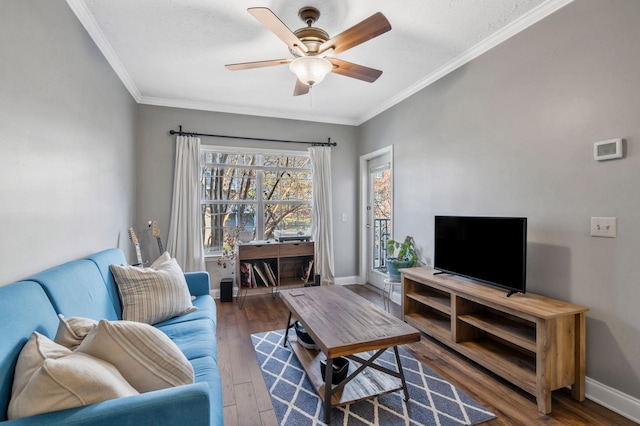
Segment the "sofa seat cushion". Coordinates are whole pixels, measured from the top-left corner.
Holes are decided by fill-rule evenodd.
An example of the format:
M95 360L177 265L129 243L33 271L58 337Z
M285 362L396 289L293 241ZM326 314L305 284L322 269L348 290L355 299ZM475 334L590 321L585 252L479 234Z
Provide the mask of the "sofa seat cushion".
M215 327L212 321L208 319L200 319L191 321L172 324L159 327L157 328L167 335L179 348L188 360L203 357L210 357L217 360L217 352Z
M123 310L121 319L146 323L152 325L180 315L184 315L197 309L191 302L191 296L183 272L175 259L170 258L169 254L165 252L148 268L141 268L128 265L111 265L110 269L114 276L117 284Z
M216 323L216 310L215 301L208 295L196 297L191 303L197 308L197 310L155 324L156 327L161 327L167 325L202 319L209 319L214 322L214 327Z
M34 332L22 350L16 366L14 385L8 411L8 418L13 419L92 404L97 402L139 394L136 390L126 381L115 367L109 363L83 353L77 353L57 344L39 333Z
M129 321L111 321L101 320L96 327L90 331L76 350L106 361L114 365L128 382L139 392L147 392L181 385L194 383L194 371L187 359L176 345L162 332L147 324Z

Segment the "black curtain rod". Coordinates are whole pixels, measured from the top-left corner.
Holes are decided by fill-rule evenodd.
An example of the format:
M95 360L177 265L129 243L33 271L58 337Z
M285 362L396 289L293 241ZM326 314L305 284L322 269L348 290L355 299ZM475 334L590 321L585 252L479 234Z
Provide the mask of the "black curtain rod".
M330 137L327 142L318 142L300 141L290 140L272 139L264 138L246 137L236 136L222 135L210 134L191 132L182 132L182 126L179 126L179 131L171 130L168 133L172 135L191 136L218 137L222 138L235 139L240 139L258 141L276 142L287 143L308 144L314 146L337 146L337 142L332 142Z

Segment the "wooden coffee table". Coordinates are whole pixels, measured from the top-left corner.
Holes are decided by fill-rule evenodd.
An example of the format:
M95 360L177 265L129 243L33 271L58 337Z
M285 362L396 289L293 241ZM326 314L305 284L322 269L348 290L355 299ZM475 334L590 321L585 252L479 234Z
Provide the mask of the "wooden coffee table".
M286 290L280 292L281 298L290 311L283 341L283 345L290 343L292 348L324 403L324 421L329 424L331 408L399 390L404 390L405 402L409 398L397 346L419 341L421 337L419 331L351 291L343 287L335 285ZM326 366L331 366L334 358L345 357L361 365L351 364L350 374L339 384L332 386L325 386L325 382L322 378L319 363L326 357ZM298 318L320 350L309 350L298 344L294 331L290 338L288 330L292 327L292 317ZM373 363L389 346L394 348L397 372ZM326 368L326 383L332 383L333 368ZM372 357L361 353L376 350Z

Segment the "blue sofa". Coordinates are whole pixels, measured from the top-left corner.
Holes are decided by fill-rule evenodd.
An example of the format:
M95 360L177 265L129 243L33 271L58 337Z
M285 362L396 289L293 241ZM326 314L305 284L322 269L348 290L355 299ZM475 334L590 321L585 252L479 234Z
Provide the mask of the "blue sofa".
M194 368L196 383L102 402L86 406L8 421L7 408L10 400L15 366L19 353L34 330L53 339L58 327L58 313L68 317L76 316L96 319L118 320L122 318L122 310L115 281L109 269L110 264L126 264L126 259L120 249L107 249L87 257L60 265L37 274L25 280L0 287L0 425L89 425L93 426L130 425L223 425L222 388L217 362L216 329L216 305L209 292L209 277L206 272L184 273L190 292L195 298L192 303L198 307L197 311L156 324L183 352Z

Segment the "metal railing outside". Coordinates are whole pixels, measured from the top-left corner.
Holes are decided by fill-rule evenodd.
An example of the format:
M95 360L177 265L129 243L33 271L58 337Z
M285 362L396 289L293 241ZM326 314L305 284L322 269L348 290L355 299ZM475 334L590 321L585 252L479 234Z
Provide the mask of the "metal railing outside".
M386 243L390 236L390 219L386 218L374 218L373 241L373 268L381 270L386 269L385 259L386 259L387 244Z

